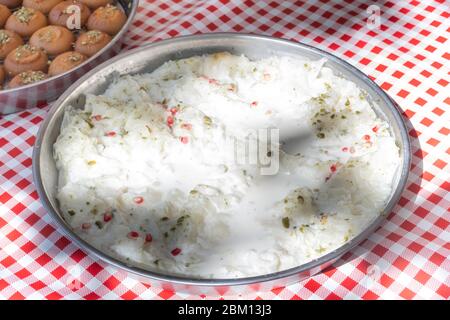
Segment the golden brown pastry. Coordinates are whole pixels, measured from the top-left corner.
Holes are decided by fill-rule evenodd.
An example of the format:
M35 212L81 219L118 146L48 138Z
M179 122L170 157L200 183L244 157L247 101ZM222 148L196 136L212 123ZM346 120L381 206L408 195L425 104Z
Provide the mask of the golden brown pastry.
M0 4L0 28L3 28L7 20L11 14L11 12L8 7L2 4Z
M40 11L45 14L49 13L51 9L59 3L63 1L64 0L23 0L23 6L35 9L36 10Z
M16 88L25 85L41 81L48 78L47 74L41 71L25 71L13 77L9 83L9 85L8 83L9 88Z
M98 8L98 7L105 6L108 4L112 4L113 2L113 0L79 0L82 2L89 7L89 8L94 10Z
M40 48L44 50L50 55L57 55L64 52L68 51L72 49L72 44L74 41L74 36L72 32L66 28L61 26L55 26L51 25L40 29L34 33L30 39L30 44L36 47Z
M10 76L14 76L22 72L27 71L41 71L45 72L48 67L48 58L46 53L42 50L29 44L25 44L16 48L8 54L4 62L5 69Z
M47 25L47 19L43 13L31 8L22 7L13 13L8 19L5 26L5 29L13 31L20 35L24 37L28 37L32 35L36 31L41 28Z
M76 26L68 25L68 20L74 13L69 11L69 7L73 5L80 7L80 27L83 27L86 23L91 13L90 9L84 4L77 0L69 0L61 2L51 9L49 14L49 18L50 24L56 25L60 25L66 27L71 30L77 29ZM76 20L71 20L72 23Z
M101 31L96 30L92 30L81 34L78 38L75 44L75 51L79 52L89 57L93 56L110 42L112 38L111 36Z
M89 18L87 24L88 30L99 30L109 34L114 35L119 32L122 27L125 23L127 19L126 14L117 7L109 4L95 10Z
M59 55L51 62L49 69L49 75L54 76L65 72L74 68L84 62L88 58L81 53L73 51L69 51L71 52L66 52Z
M22 4L22 0L0 0L0 4L4 5L11 9L20 6Z
M19 35L12 31L6 30L2 29L4 30L0 30L0 59L4 59L9 53L19 46L23 45L23 40Z

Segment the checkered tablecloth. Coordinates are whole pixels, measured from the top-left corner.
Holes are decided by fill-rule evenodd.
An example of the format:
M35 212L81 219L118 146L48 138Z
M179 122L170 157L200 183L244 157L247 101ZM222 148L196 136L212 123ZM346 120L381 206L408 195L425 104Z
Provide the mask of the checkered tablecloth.
M247 298L283 299L424 298L450 299L450 215L449 149L450 102L449 91L450 52L450 4L447 0L425 1L372 1L381 10L380 26L371 18L367 24L369 1L358 0L332 1L277 1L183 0L161 1L142 0L134 23L127 35L125 47L131 48L162 39L188 34L224 31L263 34L304 42L328 51L348 61L370 76L399 103L407 122L412 146L412 166L407 186L398 204L383 225L363 243L321 274L296 284L266 292L253 292L238 297ZM31 156L35 135L49 107L44 107L0 117L0 299L79 299L118 298L131 299L206 298L161 289L138 282L120 271L88 255L62 235L40 204L31 176ZM373 6L370 11L376 14L377 8Z

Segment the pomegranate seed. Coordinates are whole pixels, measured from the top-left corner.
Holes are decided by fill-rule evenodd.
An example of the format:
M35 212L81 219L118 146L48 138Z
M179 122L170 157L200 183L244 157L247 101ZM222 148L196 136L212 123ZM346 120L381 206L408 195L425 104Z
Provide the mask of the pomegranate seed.
M91 117L93 120L98 121L102 120L102 116L100 115L95 115Z
M363 139L367 141L370 141L370 135L367 134L363 136Z
M134 202L137 204L142 204L144 202L144 198L140 196L134 198Z
M190 130L192 129L192 125L188 123L183 123L181 126L183 129Z
M176 248L172 250L171 253L173 256L176 256L180 254L181 253L181 249L180 248Z
M341 149L343 152L347 152L349 150L348 147L344 147Z
M184 136L182 137L180 137L180 141L184 144L187 144L189 141L188 137Z
M108 132L105 134L105 135L109 137L114 137L116 134L116 132L112 131Z
M252 107L256 107L258 104L258 102L256 101L252 101L254 102L251 102L250 106Z
M91 226L91 224L89 223L83 223L81 226L83 230L86 230L90 228Z
M378 130L379 129L378 126L374 126L372 129L372 130L375 134Z
M271 75L268 73L264 73L263 78L264 76L264 80L270 80L271 79Z
M130 231L127 236L130 239L137 239L139 237L139 233L136 231Z
M334 164L330 166L330 171L332 172L336 172L337 168L335 164Z
M178 109L174 107L170 109L171 114L174 115L178 112Z
M210 79L208 80L210 84L217 85L219 85L219 82L215 79Z
M167 119L167 124L170 128L172 127L174 122L174 118L172 116L168 116Z
M153 239L151 234L149 233L147 234L146 234L145 238L145 242L152 242Z
M104 222L108 222L112 220L112 216L113 217L111 213L105 213L103 217Z

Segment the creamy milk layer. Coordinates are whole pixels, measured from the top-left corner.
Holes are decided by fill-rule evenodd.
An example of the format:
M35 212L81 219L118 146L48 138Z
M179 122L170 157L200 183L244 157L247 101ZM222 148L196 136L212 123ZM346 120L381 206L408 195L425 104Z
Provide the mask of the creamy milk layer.
M129 264L163 272L209 278L232 278L265 274L297 266L330 252L350 240L380 214L389 198L400 162L399 151L388 124L376 115L363 92L353 83L336 75L320 61L301 60L287 57L273 57L256 61L227 52L167 62L152 73L118 77L102 95L88 95L83 109L68 108L65 112L60 134L54 146L54 156L59 174L57 198L65 218L77 234L99 249ZM273 142L269 145L255 131L268 128L280 128L281 144L292 131L302 137L294 153ZM275 174L262 173L268 162L250 160L259 157L265 146L264 161L279 162Z

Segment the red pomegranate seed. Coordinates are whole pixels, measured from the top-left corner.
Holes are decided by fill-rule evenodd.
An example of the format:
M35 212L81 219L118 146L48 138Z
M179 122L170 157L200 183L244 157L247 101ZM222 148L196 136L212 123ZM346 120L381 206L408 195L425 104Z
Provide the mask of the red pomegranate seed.
M180 140L183 144L187 144L189 141L188 137L184 136L182 136L181 138L180 136Z
M367 134L363 136L363 139L367 141L370 141L370 135Z
M113 217L111 213L105 213L103 217L104 222L108 222L112 220L112 216Z
M91 117L93 120L98 121L102 120L102 116L100 115L95 115Z
M210 84L217 85L220 83L215 79L210 79L208 80Z
M112 131L108 132L105 134L105 135L109 137L114 137L116 134L116 132Z
M137 239L139 237L139 233L136 231L130 231L127 236L130 239Z
M192 125L188 123L183 123L181 126L183 129L190 130L192 129Z
M271 79L271 75L268 73L264 73L263 78L264 76L264 80L270 80Z
M147 234L146 234L145 238L145 242L152 242L153 239L151 234L149 233Z
M81 226L83 230L86 230L90 228L91 226L91 224L89 223L83 223Z
M174 115L178 112L178 109L174 107L170 109L171 114Z
M144 198L140 196L138 196L134 198L134 202L137 204L142 204L144 202Z
M334 164L333 163L330 167L330 171L333 172L335 172L337 169L336 165Z
M252 101L254 102L251 102L250 106L252 107L256 107L258 104L258 102L256 101Z
M181 253L181 249L180 248L176 248L172 250L171 253L173 256L176 256L180 254Z
M343 147L341 150L344 152L348 152L349 148L348 150L348 147Z
M378 130L379 129L378 126L374 126L372 129L372 130L375 134Z
M174 118L172 116L168 116L167 119L167 124L170 128L172 127L174 122Z

